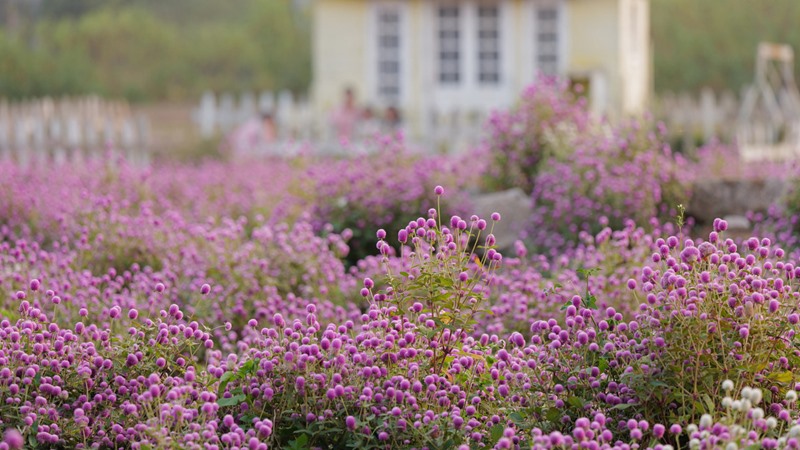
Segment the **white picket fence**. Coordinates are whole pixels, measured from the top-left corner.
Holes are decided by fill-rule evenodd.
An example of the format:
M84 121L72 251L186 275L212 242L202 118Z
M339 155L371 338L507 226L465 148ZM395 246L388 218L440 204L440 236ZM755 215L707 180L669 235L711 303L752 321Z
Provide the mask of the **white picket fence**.
M727 142L732 142L736 138L738 116L740 108L739 98L729 91L718 95L711 89L703 89L699 95L687 93L665 93L655 100L653 112L656 118L663 121L671 135L682 141L684 150L691 151L700 143L706 142L717 139Z
M670 134L680 140L684 151L691 152L697 146L715 139L729 143L735 143L739 149L741 158L748 161L761 160L785 160L797 158L800 154L800 123L793 121L781 126L772 123L767 116L763 114L745 118L741 115L743 94L738 97L728 91L717 96L711 89L705 89L698 95L686 93L677 94L667 93L662 95L655 101L654 110L655 117L664 122Z
M341 154L351 152L367 152L377 147L369 143L378 131L387 131L376 123L360 123L357 127L353 141L345 145L337 140L329 117L316 111L306 100L294 98L290 92L284 91L277 94L267 91L259 93L244 93L237 96L233 94L206 92L192 114L200 136L207 138L228 133L239 125L263 112L271 112L275 118L280 143L276 145L288 151L300 144L308 144L307 148L319 154ZM432 111L425 117L404 116L400 127L410 147L430 152L453 153L464 151L475 146L483 135L483 128L487 115L479 111Z
M0 158L26 164L34 162L52 162L59 163L106 157L109 152L124 155L131 163L146 164L149 160L149 124L144 116L133 114L127 102L105 100L95 96L53 99L46 98L17 102L11 102L0 99Z

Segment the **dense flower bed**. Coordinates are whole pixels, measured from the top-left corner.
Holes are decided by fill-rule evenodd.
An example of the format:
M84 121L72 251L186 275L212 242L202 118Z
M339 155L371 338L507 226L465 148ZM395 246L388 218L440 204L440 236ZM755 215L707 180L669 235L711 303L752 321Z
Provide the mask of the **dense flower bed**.
M471 216L465 192L482 175L450 158L407 153L400 142L387 140L384 151L354 160L295 159L242 164L215 162L136 169L119 162L70 167L0 165L0 288L0 448L88 448L307 449L371 448L460 449L798 448L800 436L796 389L800 389L799 296L800 264L793 253L767 238L732 239L722 219L700 240L686 226L659 220L684 190L683 162L661 146L659 137L638 124L587 129L582 110L560 109L557 96L533 89L527 95L548 101L543 113L576 123L569 147L554 149L532 175L536 238L498 250L494 230L501 215Z
M650 219L661 221L673 217L679 204L686 204L689 197L691 176L686 159L670 150L664 128L646 117L613 125L602 119L591 115L585 98L580 97L580 89L572 89L564 82L544 77L525 91L516 107L510 110L495 113L487 123L488 137L484 146L476 152L476 157L490 161L483 179L485 187L493 189L521 188L531 196L534 212L528 227L527 241L536 250L548 252L554 256L575 245L583 231L594 235L607 226L616 231L624 228L626 220L632 219L643 226L649 226Z

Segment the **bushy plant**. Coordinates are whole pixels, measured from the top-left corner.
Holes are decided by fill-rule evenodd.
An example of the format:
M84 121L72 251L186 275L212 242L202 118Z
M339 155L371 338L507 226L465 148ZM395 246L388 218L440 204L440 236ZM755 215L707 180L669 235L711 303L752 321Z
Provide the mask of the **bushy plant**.
M137 322L125 333L77 321L72 328L63 328L24 299L19 305L20 317L14 324L6 319L0 323L0 426L7 430L17 430L28 446L47 448L78 448L148 445L152 448L171 442L189 444L192 439L186 437L215 411L214 396L203 388L207 383L202 359L197 356L213 346L210 334L195 322L187 323L181 320L183 314L175 304L161 313L162 318ZM116 311L114 318L124 314L134 321L139 313L132 309L128 311ZM6 431L6 449L10 447Z
M562 158L551 158L539 174L533 194L534 217L530 227L529 240L537 247L550 250L554 254L577 241L581 232L596 234L606 227L616 230L624 228L625 220L633 220L641 226L649 225L654 218L660 222L673 216L679 204L685 204L688 198L687 175L684 171L684 161L672 153L649 123L633 121L618 127L607 129L608 133L588 133L577 139L574 150Z
M316 197L313 202L311 214L320 230L326 224L332 224L334 231L341 233L346 229L350 231L348 263L354 264L359 260L372 254L378 241L373 231L377 229L399 229L426 212L430 194L437 185L449 185L456 191L442 206L455 213L463 212L468 201L463 190L479 176L467 165L445 156L430 157L410 152L403 141L389 138L381 138L376 153L357 158L349 158L310 166L307 178L314 180ZM399 243L392 236L386 241L395 248L399 248Z
M590 125L589 114L585 99L573 97L566 82L552 77L542 76L524 91L517 106L510 110L493 112L487 123L488 135L482 157L490 159L483 181L484 186L490 190L500 190L518 187L527 193L532 192L537 183L537 177L542 165L546 163L547 159L565 153L572 144L572 140L578 135L586 131Z
M629 281L629 288L636 288L644 301L637 319L641 328L642 346L647 349L630 379L642 402L644 415L681 423L696 420L704 413L712 412L720 395L720 383L727 378L735 380L731 395L738 395L745 385L762 389L767 403L779 402L800 376L800 356L796 336L799 321L795 280L800 275L792 262L784 261L785 251L774 247L768 239L749 238L739 247L730 239L724 239L721 234L727 227L727 222L717 219L707 241L698 243L673 236L655 242L659 249L652 256L652 264L642 268L639 279Z

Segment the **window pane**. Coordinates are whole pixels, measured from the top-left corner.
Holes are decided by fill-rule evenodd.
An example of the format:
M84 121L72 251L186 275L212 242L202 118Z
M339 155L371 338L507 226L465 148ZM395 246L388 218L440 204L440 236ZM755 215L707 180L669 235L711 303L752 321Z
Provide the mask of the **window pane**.
M559 15L559 11L557 5L544 5L537 8L535 14L536 38L536 53L535 58L537 65L537 69L541 72L548 75L554 75L558 73L559 57L558 53L559 43L558 25Z
M377 13L377 84L378 96L390 102L396 102L400 94L401 69L400 52L401 39L400 32L400 15L398 9L386 6L379 9Z
M481 84L497 84L500 79L500 21L499 6L496 4L485 4L478 7L478 28L477 32L478 42L478 79Z
M441 84L452 84L460 82L460 11L458 5L443 5L438 8L438 44L439 48L438 57L438 77Z

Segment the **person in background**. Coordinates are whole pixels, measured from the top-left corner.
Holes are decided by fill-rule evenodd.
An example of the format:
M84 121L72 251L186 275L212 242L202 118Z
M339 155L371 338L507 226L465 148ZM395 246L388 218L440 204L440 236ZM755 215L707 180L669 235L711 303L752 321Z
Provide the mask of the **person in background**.
M272 113L268 112L264 112L258 116L251 118L233 130L228 137L226 144L232 154L237 157L263 155L268 153L270 149L278 141L278 133L275 119Z
M358 125L358 135L360 139L367 139L372 138L381 131L381 125L379 120L376 116L372 107L367 106L362 110L361 119Z
M384 128L387 133L392 133L402 131L402 121L399 109L394 106L390 106L386 109L383 120L383 124Z
M267 112L262 115L264 130L264 143L268 145L274 144L278 139L278 132L276 123L273 114Z
M341 141L346 142L351 140L354 136L355 128L359 119L360 113L355 104L355 95L352 88L345 88L343 96L343 102L341 106L335 110L331 118L332 125L337 138Z

